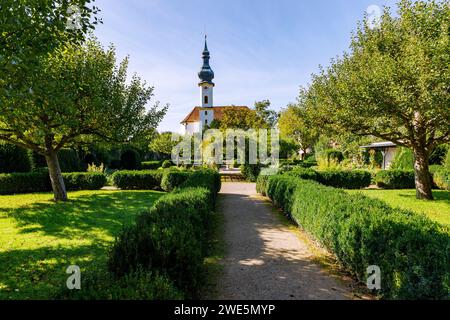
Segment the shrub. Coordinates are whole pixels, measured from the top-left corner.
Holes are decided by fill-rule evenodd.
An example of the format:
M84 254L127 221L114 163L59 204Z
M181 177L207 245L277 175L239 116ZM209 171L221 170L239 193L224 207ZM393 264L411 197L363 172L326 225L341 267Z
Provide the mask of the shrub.
M122 277L115 277L110 273L104 270L99 271L93 271L83 272L81 279L81 286L82 290L68 290L66 286L62 287L56 295L55 299L94 300L176 300L183 299L182 293L177 290L167 276L156 273L139 271L128 274Z
M338 163L342 162L344 160L344 156L342 152L338 150L334 149L328 149L324 151L324 154L328 162L334 161Z
M0 194L14 194L36 192L40 192L51 191L51 186L49 177L48 172L44 170L45 171L26 173L20 173L0 174Z
M149 211L138 216L135 225L124 228L116 240L108 258L108 269L116 276L120 277L140 269L167 274L177 287L190 297L194 296L202 281L203 271L203 259L206 253L208 233L210 228L211 214L214 209L216 195L220 187L220 175L212 170L201 170L191 174L186 181L173 192L165 195L158 200Z
M155 170L161 167L162 165L162 161L146 161L141 163L141 168L144 170Z
M382 188L391 189L408 189L415 188L415 184L414 171L410 170L384 170L378 172L375 176L375 181L377 185Z
M162 163L162 168L167 169L165 168L169 168L173 165L172 161L168 160L164 160Z
M121 153L121 166L123 169L130 170L136 170L140 169L141 163L139 154L136 150L132 149L128 149Z
M400 147L397 151L391 164L390 167L391 170L413 170L414 168L414 156L412 150L408 148Z
M268 181L267 193L274 203L284 209L285 213L335 255L340 263L357 277L361 281L365 282L367 278L366 268L371 265L380 266L382 273L381 293L385 298L404 299L439 299L448 297L450 285L450 271L448 262L450 258L450 229L431 221L424 216L400 209L395 209L381 201L368 198L360 194L350 195L344 191L324 186L312 181L302 180L284 175L270 177Z
M148 170L144 170L142 171L117 171L112 175L112 179L114 186L124 190L148 190L159 189L160 187L163 174L163 171L159 171L155 170L154 171Z
M286 174L290 176L292 176L303 179L309 180L313 180L317 181L318 179L318 173L312 169L311 168L295 167L292 170L287 172Z
M30 162L32 171L36 171L40 169L41 168L45 168L47 167L47 163L45 157L42 155L30 150L28 150L28 155Z
M71 173L63 173L63 177L65 184L67 190L75 191L76 190L99 190L105 185L107 180L105 174L98 172L75 172Z
M328 170L326 171L321 171L317 172L317 181L324 185L338 188L351 189L359 189L368 187L371 183L372 178L370 172L361 170Z
M82 168L81 162L77 152L75 150L69 149L61 149L58 153L58 159L60 166L61 171L64 172L78 172L84 170L84 168Z
M165 191L170 192L172 191L186 181L192 173L191 172L183 171L169 171L164 173L161 182L161 188Z
M0 173L26 172L31 171L31 163L28 155L28 151L13 144L7 143L0 143Z
M257 178L261 171L262 167L262 165L260 164L244 164L240 166L241 172L241 173L245 180L252 182L256 182Z
M262 174L258 176L256 183L256 188L257 192L265 196L268 183L268 181L270 177L269 175L262 175Z
M122 169L122 165L121 160L117 159L114 159L110 161L109 168L110 169L114 170L118 170Z
M441 167L434 172L433 177L433 181L436 186L440 189L445 190L450 190L450 169L443 167Z

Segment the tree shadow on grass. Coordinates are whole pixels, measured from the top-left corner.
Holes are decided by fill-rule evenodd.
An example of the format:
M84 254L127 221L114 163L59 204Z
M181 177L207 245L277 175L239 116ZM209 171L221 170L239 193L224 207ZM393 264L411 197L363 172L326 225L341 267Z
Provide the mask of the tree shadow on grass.
M113 192L107 193L79 196L65 203L42 202L31 205L10 210L7 214L8 217L14 218L17 222L17 226L21 229L19 233L27 233L42 232L46 235L57 236L55 237L70 239L74 237L82 237L85 239L97 238L100 233L111 236L115 236L122 226L133 222L135 215L145 210L149 209L152 205L163 193L153 192Z
M77 265L81 268L81 277L84 271L98 270L100 268L105 268L106 256L106 251L104 246L98 245L68 246L42 247L35 249L13 250L0 253L0 300L11 299L52 299L57 291L64 288L66 281L70 274L66 274L66 270L69 265Z

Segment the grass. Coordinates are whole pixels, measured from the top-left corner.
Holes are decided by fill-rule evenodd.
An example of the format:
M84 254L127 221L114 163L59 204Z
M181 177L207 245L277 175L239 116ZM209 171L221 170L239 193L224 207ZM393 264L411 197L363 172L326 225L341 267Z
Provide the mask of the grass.
M51 193L41 193L6 196L0 196L0 299L51 299L57 290L64 286L67 279L66 268L70 265L78 265L81 269L81 277L84 270L99 268L106 263L108 247L122 226L133 222L135 215L150 207L150 205L164 193L152 191L80 191L68 193L70 200L66 203L53 203Z
M434 190L433 193L435 200L431 201L420 200L416 199L416 191L413 189L409 190L392 190L370 189L365 190L346 190L350 193L362 192L366 196L382 200L392 206L413 211L427 216L432 220L445 225L450 225L450 192L443 190Z

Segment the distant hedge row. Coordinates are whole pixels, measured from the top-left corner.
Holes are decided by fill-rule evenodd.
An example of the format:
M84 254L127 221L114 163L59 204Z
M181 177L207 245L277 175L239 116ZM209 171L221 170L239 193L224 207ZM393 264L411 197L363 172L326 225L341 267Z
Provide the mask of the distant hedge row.
M448 298L450 293L450 237L448 228L433 222L423 216L407 211L393 208L381 201L368 198L360 194L350 195L344 191L324 186L313 181L309 181L286 175L263 177L258 178L257 190L265 194L292 219L335 255L340 263L360 280L365 283L367 278L366 270L368 266L375 265L381 267L381 295L387 298L402 299L437 299Z
M39 171L41 172L21 173L0 174L0 194L4 195L9 194L14 194L38 192L46 192L52 190L49 176L47 171ZM62 173L67 191L82 190L97 190L102 188L106 183L106 177L104 174L95 172L78 172L74 173Z
M310 168L298 168L287 172L286 175L297 177L302 179L313 180L319 182L324 185L338 188L351 189L359 189L368 187L371 183L371 175L369 172L361 170L338 170L320 171L316 171Z
M170 192L187 180L195 171L182 171L167 169L165 170L153 170L131 171L118 171L113 174L112 177L113 184L117 187L126 190L150 190L161 189Z

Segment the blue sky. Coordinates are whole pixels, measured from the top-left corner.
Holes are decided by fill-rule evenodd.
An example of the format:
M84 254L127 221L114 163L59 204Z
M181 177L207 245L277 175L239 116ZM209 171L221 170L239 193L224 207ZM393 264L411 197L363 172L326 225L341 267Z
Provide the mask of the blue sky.
M211 65L215 73L214 105L253 105L255 101L269 99L274 109L278 110L295 101L299 86L308 85L311 74L317 72L319 65L327 65L332 57L339 55L348 48L351 33L370 5L395 7L394 0L295 0L201 0L97 0L96 4L102 11L103 24L97 27L95 34L103 44L115 43L120 58L130 55L130 72L135 72L155 88L155 100L170 104L169 111L159 127L159 131L180 131L179 123L192 108L200 103L197 72L200 70L205 28L208 35L208 46L211 53Z

